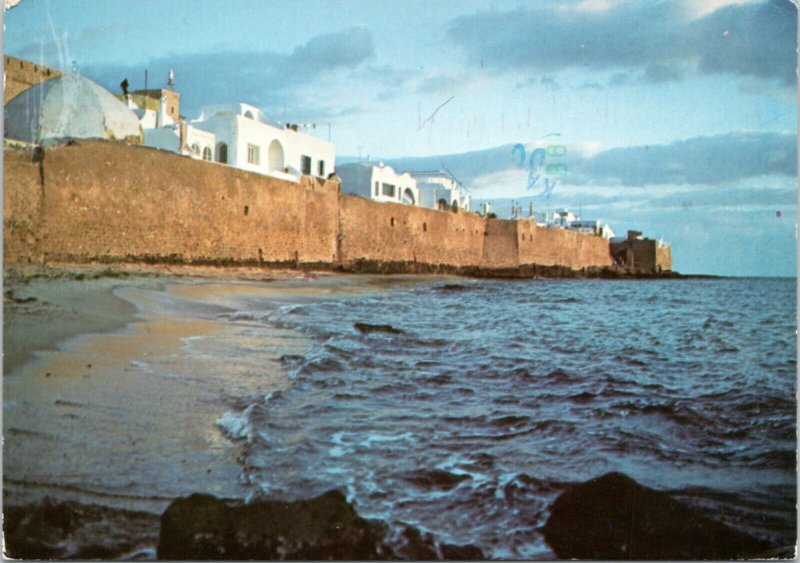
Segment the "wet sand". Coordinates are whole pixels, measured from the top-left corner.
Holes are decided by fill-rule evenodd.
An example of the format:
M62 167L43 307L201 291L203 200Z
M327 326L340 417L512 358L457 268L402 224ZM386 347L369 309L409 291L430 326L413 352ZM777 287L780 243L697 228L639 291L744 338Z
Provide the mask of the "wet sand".
M421 277L342 276L241 269L138 267L108 269L95 267L6 272L4 311L4 504L27 504L47 496L120 508L160 512L175 497L201 491L223 497L245 497L254 491L242 480L236 445L224 436L217 423L238 396L266 395L291 384L279 360L283 354L303 354L309 345L302 336L277 328L248 337L246 322L234 324L218 321L232 310L230 301L257 298L259 303L380 289L392 284L421 282ZM259 351L258 360L226 357L217 352L229 338Z

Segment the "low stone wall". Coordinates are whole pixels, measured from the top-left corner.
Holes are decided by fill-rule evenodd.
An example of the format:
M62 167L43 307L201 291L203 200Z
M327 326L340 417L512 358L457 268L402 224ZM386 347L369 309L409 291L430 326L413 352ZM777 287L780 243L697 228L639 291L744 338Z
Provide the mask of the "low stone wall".
M154 149L104 141L83 141L42 151L7 151L5 155L4 226L4 251L6 264L69 262L153 262L309 266L367 271L450 272L501 271L505 275L533 265L599 268L612 265L607 240L578 232L537 227L533 222L487 219L471 213L441 211L392 203L382 204L339 193L339 183L305 180L297 184L206 161L199 161Z

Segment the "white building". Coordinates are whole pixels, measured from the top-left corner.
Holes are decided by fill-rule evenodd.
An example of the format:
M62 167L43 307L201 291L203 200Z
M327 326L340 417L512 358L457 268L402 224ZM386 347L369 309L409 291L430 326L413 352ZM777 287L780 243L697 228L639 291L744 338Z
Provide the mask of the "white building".
M163 127L148 129L144 129L144 145L153 147L213 162L216 143L216 138L214 134L185 123L168 125Z
M551 218L546 222L563 227L567 227L574 222L580 220L580 217L574 214L565 208L563 208L553 212Z
M178 93L172 90L158 88L156 89L141 90L123 94L122 98L125 103L137 116L143 129L150 129L164 127L181 122L179 111L180 97Z
M601 223L599 220L583 220L579 218L567 224L566 229L594 234L598 236L602 236L603 238L610 239L614 237L614 234L609 225Z
M387 202L402 203L410 205L419 205L420 196L416 180L408 173L397 173L393 168L382 163L357 162L337 166L336 173L341 180L341 188L343 192L356 195L379 202Z
M265 118L258 108L243 103L229 106L204 109L200 118L189 123L193 127L215 135L214 160L246 170L299 182L301 174L325 178L333 172L335 164L335 144L298 131L299 125L283 124Z
M471 195L466 194L451 175L442 171L434 171L430 172L411 172L411 176L415 178L419 190L420 204L425 207L443 210L448 209L455 211L460 210L469 211Z

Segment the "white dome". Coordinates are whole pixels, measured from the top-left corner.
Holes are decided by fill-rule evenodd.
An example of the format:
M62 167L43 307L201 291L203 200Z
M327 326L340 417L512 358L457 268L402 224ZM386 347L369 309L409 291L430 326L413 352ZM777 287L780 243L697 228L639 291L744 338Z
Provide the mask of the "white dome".
M5 138L35 143L64 138L105 138L121 140L131 137L140 138L140 129L138 117L122 102L102 87L90 80L73 74L67 74L40 83L22 92L5 105Z

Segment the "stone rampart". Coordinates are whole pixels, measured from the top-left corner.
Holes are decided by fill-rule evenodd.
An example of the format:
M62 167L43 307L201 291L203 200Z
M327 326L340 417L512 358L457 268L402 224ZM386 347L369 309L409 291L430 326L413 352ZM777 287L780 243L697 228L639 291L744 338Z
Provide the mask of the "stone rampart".
M4 94L4 104L25 90L41 82L61 75L61 72L55 69L44 66L8 55L4 55L4 62L5 83Z
M305 178L298 184L149 148L104 141L82 141L32 154L29 150L5 152L4 227L5 264L72 262L158 262L303 266L370 271L511 271L534 264L567 266L574 269L611 266L608 241L592 235L538 227L533 222L487 219L471 213L442 211L389 203L377 203L340 193L338 184Z

